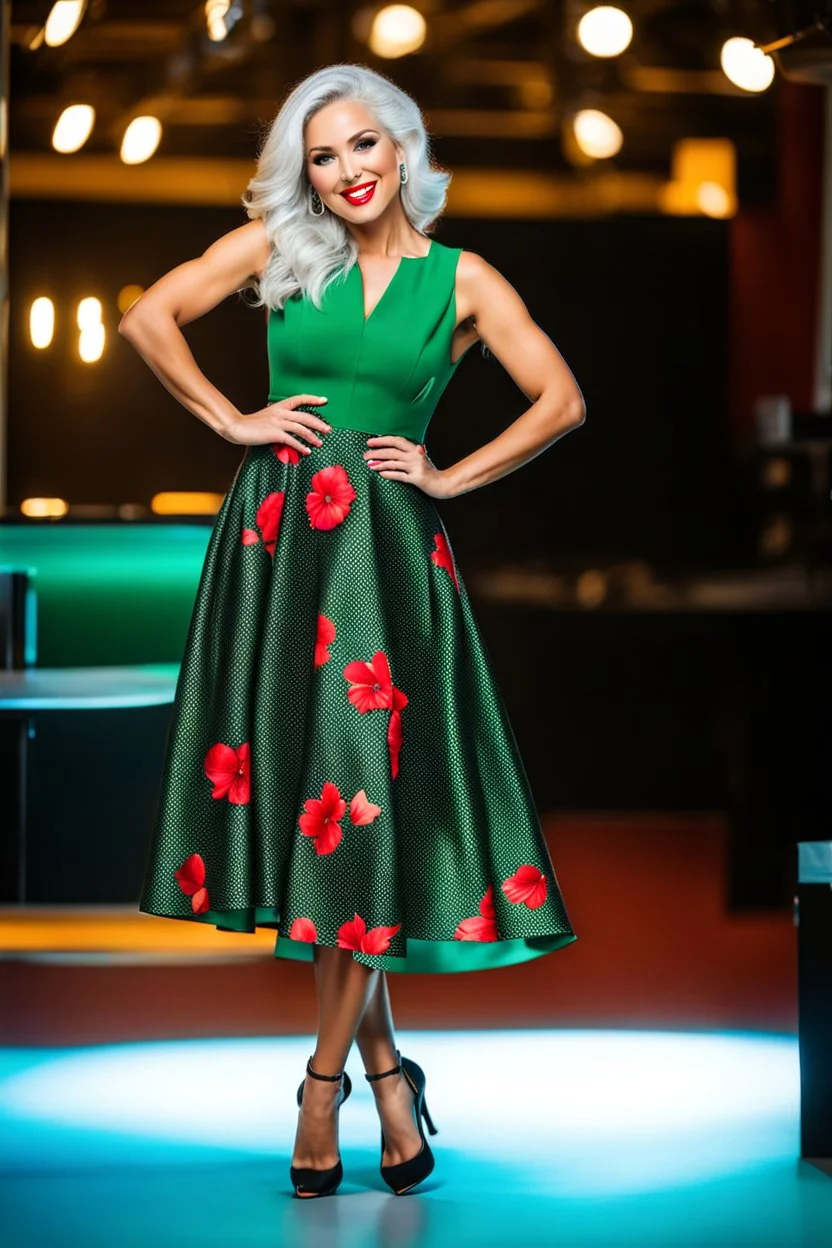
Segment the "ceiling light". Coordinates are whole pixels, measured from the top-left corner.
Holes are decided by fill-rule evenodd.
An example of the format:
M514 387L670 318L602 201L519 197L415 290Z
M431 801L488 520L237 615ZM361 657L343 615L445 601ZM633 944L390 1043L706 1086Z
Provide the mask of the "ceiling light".
M33 346L38 349L44 349L50 345L54 337L55 314L54 304L52 300L44 295L35 299L31 305L29 319L29 328L30 340Z
M387 58L401 57L417 50L423 45L426 33L426 23L422 14L410 5L395 4L386 6L378 11L373 21L368 40L369 47L376 55Z
M720 61L723 71L730 81L740 88L749 92L761 92L769 87L774 78L775 68L772 58L762 51L749 39L741 37L732 37L723 44L720 55Z
M158 118L151 116L141 116L133 119L125 131L122 141L120 153L121 160L126 164L139 164L149 159L156 151L161 140L162 126Z
M53 149L61 153L71 153L80 149L90 136L95 122L95 109L87 104L75 104L65 108L56 122L52 136Z
M580 20L577 30L577 37L584 50L597 57L614 57L623 52L630 44L633 34L633 25L629 16L622 9L612 6L598 6L587 12Z
M46 21L44 29L44 42L51 47L57 47L67 42L77 30L83 17L86 6L86 0L59 0L53 6Z
M623 135L621 129L607 114L595 109L584 109L576 113L572 124L576 141L582 153L595 159L607 159L618 153L623 145Z

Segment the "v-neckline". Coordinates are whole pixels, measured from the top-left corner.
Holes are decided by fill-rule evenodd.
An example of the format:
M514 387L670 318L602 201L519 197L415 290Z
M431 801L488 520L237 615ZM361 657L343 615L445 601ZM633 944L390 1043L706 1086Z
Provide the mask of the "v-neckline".
M359 280L358 285L363 328L367 326L368 322L372 319L380 305L384 301L397 279L405 261L425 261L432 255L434 241L431 237L428 252L423 256L412 257L408 256L399 257L399 262L390 279L369 313L365 315L365 290L364 277L357 258L353 266L357 271Z

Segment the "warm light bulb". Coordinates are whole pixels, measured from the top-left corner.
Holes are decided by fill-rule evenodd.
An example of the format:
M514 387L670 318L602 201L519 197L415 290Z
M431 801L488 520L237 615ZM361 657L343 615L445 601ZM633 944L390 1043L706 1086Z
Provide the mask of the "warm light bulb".
M103 324L99 323L88 326L82 329L79 338L79 356L83 362L90 363L97 362L102 356L105 343L105 329Z
M70 153L79 150L89 138L95 122L95 109L87 104L75 104L65 108L59 117L52 134L52 145L55 150L62 153Z
M723 71L730 81L742 89L751 92L761 92L769 87L774 78L775 68L773 60L749 39L741 37L729 38L723 45L720 54L720 61Z
M79 302L76 317L77 326L82 331L100 324L102 319L102 305L99 299L95 297L86 297Z
M86 7L86 0L59 0L53 6L47 18L44 29L44 42L51 47L57 47L67 42L79 27Z
M597 57L613 57L618 55L629 46L633 35L633 26L630 17L621 9L614 6L598 6L587 12L580 20L577 30L578 40L585 51Z
M709 181L700 183L697 189L696 196L698 205L703 213L712 217L723 218L731 215L733 207L732 199L725 187L716 182Z
M604 159L614 156L623 146L623 134L618 125L607 115L599 110L591 109L583 109L576 114L573 121L573 129L576 141L580 149L585 155L598 159Z
M53 302L49 297L42 296L35 299L30 307L29 325L30 340L33 346L39 349L44 349L50 345L54 337L55 311Z
M120 153L121 160L126 164L139 164L149 159L156 151L161 140L162 126L158 118L151 116L141 116L133 119L125 131L122 141Z
M36 518L53 517L58 517L66 515L69 509L67 501L60 498L33 497L22 500L20 504L20 510L23 515Z
M409 5L397 4L386 6L378 11L373 21L368 41L369 47L376 55L390 59L403 56L415 51L423 45L426 33L426 23L423 15L416 9Z

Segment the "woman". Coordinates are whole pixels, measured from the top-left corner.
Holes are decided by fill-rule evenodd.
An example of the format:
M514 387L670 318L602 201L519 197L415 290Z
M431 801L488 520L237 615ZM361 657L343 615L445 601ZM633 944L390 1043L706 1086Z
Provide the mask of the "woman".
M355 1040L377 1101L382 1131L381 1175L397 1194L414 1188L434 1167L425 1133L424 1072L396 1050L386 971L450 972L507 965L557 949L574 940L515 741L445 530L434 503L485 486L522 466L584 420L584 402L569 369L508 282L478 254L442 245L427 235L444 207L449 174L432 166L423 120L414 101L383 75L348 63L320 69L293 89L271 127L244 202L250 221L161 278L128 310L119 328L173 395L220 436L247 449L217 517L196 598L172 715L159 811L140 910L205 922L227 930L277 929L276 956L314 960L319 1014L317 1042L298 1094L300 1112L290 1175L296 1196L332 1194L341 1180L337 1111L351 1090L344 1064ZM445 469L433 465L423 440L431 414L462 356L480 339L533 401L527 411L491 442ZM179 328L250 284L266 309L271 391L266 407L244 415L199 371Z

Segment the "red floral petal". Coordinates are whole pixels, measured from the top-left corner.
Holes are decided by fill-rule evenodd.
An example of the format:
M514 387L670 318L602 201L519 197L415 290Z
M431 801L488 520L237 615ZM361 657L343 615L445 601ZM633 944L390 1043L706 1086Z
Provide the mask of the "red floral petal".
M496 941L498 938L496 920L479 916L475 916L463 920L459 923L454 934L454 939L466 941Z
M361 952L361 943L366 933L366 923L356 912L354 919L343 924L338 930L337 947Z
M257 544L260 540L260 536L254 529L243 529L242 534L242 544L247 546Z
M407 696L403 691L396 688L392 689L391 705L394 710L399 710L407 706L409 700Z
M367 685L352 685L347 691L348 700L361 714L380 709L387 709L389 702L383 692L376 690Z
M401 923L390 927L380 926L369 930L361 940L361 952L376 955L385 953L389 947L392 938L401 928Z
M381 812L381 807L372 803L367 799L366 792L362 789L352 797L350 804L350 817L353 824L359 826L370 825Z
M431 559L436 566L445 569L453 581L455 586L459 592L458 578L453 559L446 537L441 531L434 535L436 548L431 554Z
M529 864L525 864L520 867L515 874L504 881L501 888L508 900L516 904L525 904L528 908L535 909L543 905L547 896L548 887L546 879L540 869Z
M374 654L370 665L374 674L374 681L379 683L386 688L388 685L392 691L392 681L389 662L384 651L378 650Z
M270 554L274 554L274 546L276 542L284 506L285 496L284 491L275 491L266 496L261 503L256 516L256 522Z
M299 462L300 454L298 450L287 444L274 444L273 449L278 460L284 464L295 465Z
M225 743L217 743L208 750L203 764L205 773L213 783L212 798L219 799L228 796L229 800L237 804L244 804L250 800L250 747L247 742L236 749Z
M331 656L327 647L336 638L336 629L333 621L324 615L319 613L318 617L314 658L314 666L320 666L327 662Z
M492 919L495 917L495 909L494 902L493 885L489 884L479 906L480 914L482 917Z
M197 890L192 897L192 909L195 914L204 913L210 909L208 893L204 887Z
M310 919L306 917L298 917L292 924L289 933L289 938L294 940L314 943L317 939L317 931L314 922Z
M323 855L331 853L341 841L343 834L342 828L338 822L329 819L324 825L315 839L315 850L317 855Z
M345 679L351 683L372 686L376 681L376 676L374 671L370 664L360 660L349 662L345 667L343 673Z
M336 633L336 628L334 622L324 615L319 613L318 618L318 639L325 644L329 644L335 639Z
M402 724L400 711L396 710L391 713L388 728L387 736L392 778L396 778L399 770L399 756L403 742Z
M203 886L206 874L205 863L200 854L193 852L174 873L175 877L182 891L189 896L193 896Z
M237 767L228 792L228 800L234 804L246 804L250 801L251 791L250 756L250 743L244 743L236 750Z

